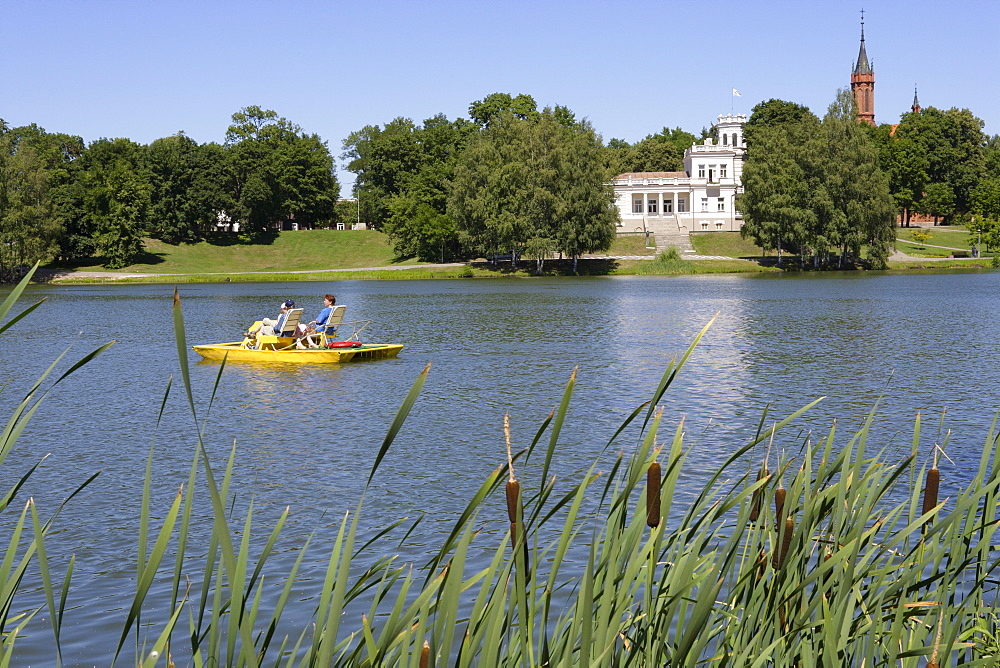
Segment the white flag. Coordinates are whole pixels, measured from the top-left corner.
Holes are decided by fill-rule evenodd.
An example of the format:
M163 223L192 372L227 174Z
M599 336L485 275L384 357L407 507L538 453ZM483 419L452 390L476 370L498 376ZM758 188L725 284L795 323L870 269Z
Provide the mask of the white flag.
M737 89L733 88L732 91L732 96L737 97L741 97L741 94Z

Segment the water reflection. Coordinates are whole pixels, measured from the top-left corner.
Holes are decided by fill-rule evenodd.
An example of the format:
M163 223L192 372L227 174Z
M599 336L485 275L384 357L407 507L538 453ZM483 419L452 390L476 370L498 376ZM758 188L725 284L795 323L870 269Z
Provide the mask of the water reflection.
M766 405L777 420L820 395L829 397L777 443L780 448L798 447L800 429L825 433L836 416L845 429L858 425L881 396L886 422L876 424L873 447L908 448L911 417L948 409L944 427L952 429L950 454L957 463L975 461L998 402L996 382L1000 274L985 273L924 276L722 277L550 280L367 282L182 286L181 292L190 343L230 340L283 299L292 298L312 317L331 288L352 318L371 318L368 340L406 343L399 359L329 366L228 364L209 412L218 363L191 365L198 419L204 422L208 455L219 469L236 446L233 487L237 511L253 499L260 528L292 507L278 563L287 567L307 535L317 530L317 563L306 563L297 597L311 599L308 583L322 578L323 553L343 512L353 509L363 492L372 461L403 397L428 361L433 365L423 392L366 495L365 538L393 519L429 515L399 553L420 563L437 546L483 478L504 461L502 415L512 412L515 448L528 445L577 368L576 388L553 467L561 485L588 470L626 415L651 396L671 359L680 356L712 315L720 315L663 401L665 435L684 421L690 466L678 496L682 502L704 475L753 435ZM66 382L45 402L8 463L8 471L23 471L46 453L53 453L24 491L50 512L83 475L103 471L90 490L63 511L50 553L78 555L71 605L94 599L65 631L70 662L97 662L105 648L93 639L101 630L93 605L119 610L132 590L139 498L147 455L154 449L154 508L164 509L191 468L197 429L177 380L157 424L166 381L178 368L170 329L172 286L33 286L31 297L48 297L37 313L8 332L0 380L25 389L63 348L52 341L50 322L79 323L63 340L74 349L61 366L112 338L119 343ZM499 535L507 530L502 498L483 521L481 536ZM24 645L23 663L45 663L49 648ZM630 449L638 434L630 429L609 450ZM537 475L540 463L530 461L522 472L526 481ZM8 391L0 399L5 410L20 398ZM196 506L198 517L211 517L206 504ZM161 335L149 336L151 322Z

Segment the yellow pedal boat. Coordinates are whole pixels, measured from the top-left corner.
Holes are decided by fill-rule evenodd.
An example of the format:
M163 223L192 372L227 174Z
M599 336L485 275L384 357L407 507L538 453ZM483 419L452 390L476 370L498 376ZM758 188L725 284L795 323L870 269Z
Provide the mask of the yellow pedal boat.
M289 337L260 337L264 339L269 338L279 339L278 347L267 347L267 342L261 342L261 348L246 348L243 342L235 342L192 346L193 350L207 360L226 360L230 362L270 362L304 364L315 364L342 363L361 360L384 359L394 357L402 350L403 344L363 344L356 347L294 349L294 339ZM288 343L292 347L285 347Z
M370 321L341 322L338 318L333 337L320 333L303 339L312 341L313 347L299 347L297 337L259 335L254 338L248 337L236 342L192 346L193 350L207 360L238 362L262 362L308 364L346 363L351 361L393 358L403 349L403 344L363 344L357 340L359 334ZM352 335L345 341L335 341L335 335L342 325L354 325ZM294 321L283 334L292 334L301 313L300 309L293 312ZM262 324L258 320L250 330L256 330ZM343 314L343 307L340 307L340 318Z

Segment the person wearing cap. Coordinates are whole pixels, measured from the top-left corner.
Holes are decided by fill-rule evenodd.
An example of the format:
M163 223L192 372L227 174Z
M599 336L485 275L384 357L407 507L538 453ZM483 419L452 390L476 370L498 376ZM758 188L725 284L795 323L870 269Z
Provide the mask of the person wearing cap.
M280 335L289 312L294 306L294 301L289 299L283 302L280 306L280 312L277 319L264 318L261 322L260 326L247 331L246 336L250 337L254 337L258 334L269 336L273 336Z

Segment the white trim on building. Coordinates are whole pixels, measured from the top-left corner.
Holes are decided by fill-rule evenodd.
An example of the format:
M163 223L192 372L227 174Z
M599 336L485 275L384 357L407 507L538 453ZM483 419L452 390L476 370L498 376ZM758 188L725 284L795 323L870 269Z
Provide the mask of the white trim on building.
M735 208L735 196L742 191L741 176L746 149L743 132L747 117L743 115L720 115L716 126L718 141L707 138L703 144L694 144L684 152L684 172L640 172L620 174L613 181L615 196L621 219L621 226L629 231L638 230L671 234L710 231L738 231L742 226L742 215Z

